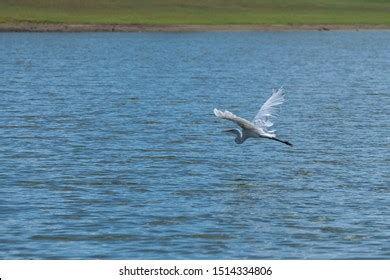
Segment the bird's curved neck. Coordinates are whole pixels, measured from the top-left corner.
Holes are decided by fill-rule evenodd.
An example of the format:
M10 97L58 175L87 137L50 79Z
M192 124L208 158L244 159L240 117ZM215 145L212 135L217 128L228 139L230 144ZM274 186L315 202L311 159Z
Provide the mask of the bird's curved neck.
M235 138L235 142L238 144L242 144L245 140L242 136L238 136Z
M236 136L235 141L238 144L242 144L245 140L241 131L237 129L235 131Z
M238 129L234 128L236 129L229 129L224 131L227 132L232 133L236 135L235 141L237 144L241 144L245 141L247 137L244 136L242 131Z

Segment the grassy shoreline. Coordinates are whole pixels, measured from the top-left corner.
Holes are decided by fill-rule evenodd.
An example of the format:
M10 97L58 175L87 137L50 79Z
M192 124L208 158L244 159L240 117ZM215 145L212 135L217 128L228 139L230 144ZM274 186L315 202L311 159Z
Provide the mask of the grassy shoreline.
M288 29L317 29L321 28L332 29L381 28L390 26L390 1L384 0L256 0L123 0L56 0L2 0L0 4L0 24L1 30L16 30L31 31L38 30L42 31L55 29L65 31L71 29L105 31L111 28L130 31L157 29L161 31L168 29L182 30L195 29L216 29L215 25L222 29Z
M161 25L125 24L71 24L41 23L22 22L18 23L0 23L0 32L194 32L217 31L301 31L326 31L349 30L359 31L366 30L390 30L390 25Z

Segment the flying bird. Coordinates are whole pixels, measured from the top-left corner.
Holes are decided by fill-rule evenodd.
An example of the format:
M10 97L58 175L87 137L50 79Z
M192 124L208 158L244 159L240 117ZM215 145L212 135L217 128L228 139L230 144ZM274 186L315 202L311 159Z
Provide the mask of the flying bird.
M254 118L252 122L238 116L226 110L225 111L221 111L215 108L214 113L218 118L225 119L233 122L240 126L242 130L236 129L238 128L225 130L225 132L232 133L236 135L235 141L237 144L241 144L249 138L264 138L274 140L285 144L290 146L294 146L290 142L281 140L276 137L275 130L268 130L274 123L270 120L274 117L277 110L277 106L282 104L284 101L284 91L281 87L279 90L274 90L272 95L261 107L259 111Z

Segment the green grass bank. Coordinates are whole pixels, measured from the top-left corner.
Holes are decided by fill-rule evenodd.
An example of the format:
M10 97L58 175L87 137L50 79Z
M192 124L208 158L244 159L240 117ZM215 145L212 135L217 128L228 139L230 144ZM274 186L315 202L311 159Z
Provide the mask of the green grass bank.
M11 0L0 0L0 22L9 24L22 22L41 23L82 24L137 24L150 25L154 24L165 25L213 25L318 25L322 24L331 25L390 25L390 0L260 0L138 0Z

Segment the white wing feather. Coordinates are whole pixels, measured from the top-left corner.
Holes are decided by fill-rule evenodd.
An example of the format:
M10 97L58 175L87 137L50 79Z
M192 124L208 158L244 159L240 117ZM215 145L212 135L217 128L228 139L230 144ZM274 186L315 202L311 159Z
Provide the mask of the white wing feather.
M275 116L275 114L277 110L277 106L282 104L284 101L284 90L281 88L277 90L273 90L273 94L272 95L262 106L257 114L253 120L254 125L265 130L273 125L273 123L270 119ZM270 132L271 133L275 131L267 131Z
M215 108L214 111L215 116L216 116L219 118L228 120L233 122L243 128L251 128L256 127L251 122L232 113L226 110L225 111L221 111Z
M233 122L240 126L243 130L243 132L249 133L255 135L263 137L274 137L275 135L271 133L268 133L265 131L260 127L258 127L253 123L230 112L226 110L225 111L221 111L215 108L214 111L215 116L219 118L228 120Z

